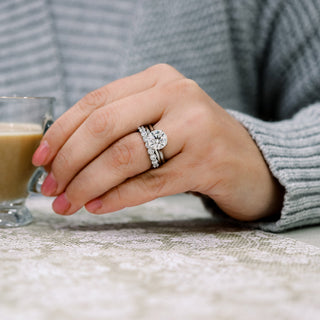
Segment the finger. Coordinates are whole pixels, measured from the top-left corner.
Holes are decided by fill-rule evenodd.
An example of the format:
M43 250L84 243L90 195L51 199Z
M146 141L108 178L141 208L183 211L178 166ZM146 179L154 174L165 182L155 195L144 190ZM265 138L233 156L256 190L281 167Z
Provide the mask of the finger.
M33 164L37 166L48 164L54 157L61 147L94 110L128 96L132 95L173 80L183 78L183 75L168 65L163 64L156 65L136 74L113 82L101 88L89 93L59 118L53 124L44 136L39 147L36 151L33 158Z
M190 180L185 173L186 161L186 156L182 153L179 154L166 163L161 167L157 169L153 169L125 181L121 184L115 187L102 196L87 203L85 206L88 211L92 213L99 214L107 213L117 211L124 208L142 204L160 197L171 195L187 191L191 189L191 185Z
M122 138L107 149L78 174L70 183L62 196L59 196L53 205L53 209L58 213L63 214L71 214L75 212L89 201L103 194L107 191L120 184L129 178L139 174L151 168L150 158L139 132L135 132ZM178 135L178 139L166 147L165 157L168 159L172 157L180 151L183 145L183 141ZM177 128L174 125L166 128L168 137L175 137ZM69 206L61 205L62 198L65 204L68 199Z
M153 88L149 90L123 99L97 110L80 126L59 151L53 161L51 166L52 170L49 178L53 179L57 182L55 190L49 194L44 183L44 194L48 196L61 193L77 173L87 165L92 160L116 141L128 134L136 131L139 126L146 123L153 123L158 121L167 106L170 105L169 96L163 94L162 88Z

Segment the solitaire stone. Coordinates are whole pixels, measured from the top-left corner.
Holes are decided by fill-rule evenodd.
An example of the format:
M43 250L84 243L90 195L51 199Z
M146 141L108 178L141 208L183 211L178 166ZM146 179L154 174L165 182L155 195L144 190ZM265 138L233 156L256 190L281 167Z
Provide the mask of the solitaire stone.
M164 148L167 144L167 137L165 133L161 130L154 130L149 134L148 139L148 147L153 149L154 150L160 150Z

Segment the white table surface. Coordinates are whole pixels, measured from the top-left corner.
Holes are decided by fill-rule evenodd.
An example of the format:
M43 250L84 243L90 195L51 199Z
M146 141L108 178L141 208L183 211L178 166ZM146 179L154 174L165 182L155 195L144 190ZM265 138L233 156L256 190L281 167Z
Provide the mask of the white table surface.
M301 241L318 247L320 248L320 226L318 225L316 226L315 226L304 228L291 230L287 232L282 233L282 235L287 237Z
M70 217L61 217L51 212L49 199L36 197L29 200L28 204L34 215L34 222L27 227L11 229L0 229L0 320L109 319L259 319L320 319L320 262L319 227L315 227L292 231L279 235L251 229L222 224L210 218L198 199L190 195L179 195L171 197L159 199L139 207L127 209L109 215L95 216L82 211Z

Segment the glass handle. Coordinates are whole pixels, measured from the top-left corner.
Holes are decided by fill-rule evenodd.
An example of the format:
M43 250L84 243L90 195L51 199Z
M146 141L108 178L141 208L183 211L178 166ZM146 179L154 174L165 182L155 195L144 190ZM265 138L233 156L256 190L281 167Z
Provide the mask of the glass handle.
M49 128L50 128L54 121L53 122L52 118L47 118L45 121L44 125L43 126L43 134L45 134Z
M47 173L44 169L43 167L40 167L36 169L28 183L28 189L29 193L41 193L41 187L47 175Z
M28 189L29 193L41 193L41 187L47 175L47 173L43 167L38 167L40 168L37 168L29 181L28 185ZM43 128L43 134L47 133L46 132L50 127L53 123L53 121L51 117L49 117L44 121Z

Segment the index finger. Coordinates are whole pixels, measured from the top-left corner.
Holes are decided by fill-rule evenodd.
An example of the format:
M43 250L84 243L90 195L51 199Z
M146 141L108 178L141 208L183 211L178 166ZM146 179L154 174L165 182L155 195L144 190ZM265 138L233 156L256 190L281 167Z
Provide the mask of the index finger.
M71 108L58 119L54 123L46 133L42 139L40 145L34 154L32 162L35 166L48 165L53 159L59 150L76 130L88 117L94 110L118 100L137 93L142 92L153 87L178 79L184 76L171 66L164 64L160 64L151 67L141 72L115 81L89 93L80 100Z

